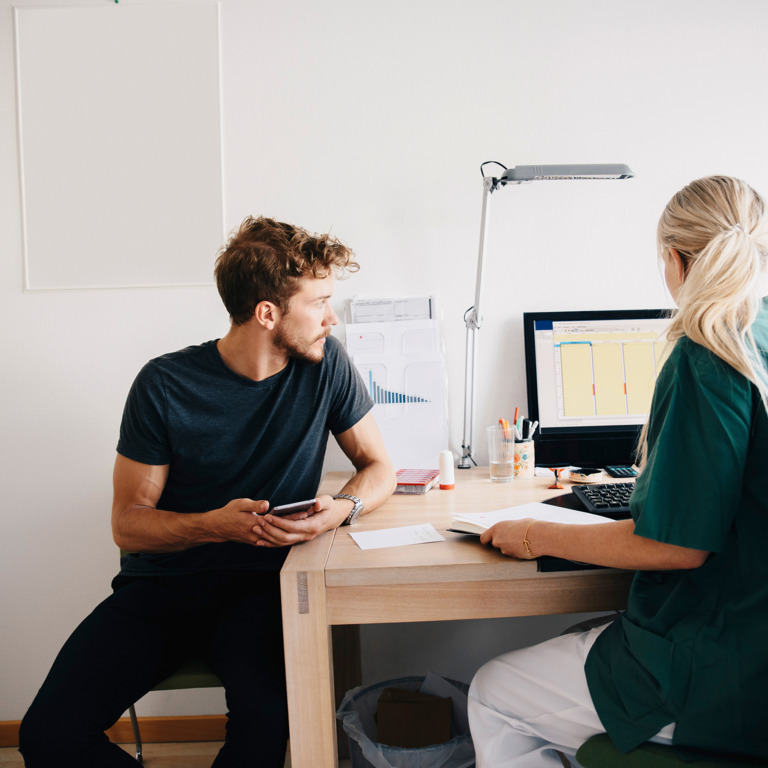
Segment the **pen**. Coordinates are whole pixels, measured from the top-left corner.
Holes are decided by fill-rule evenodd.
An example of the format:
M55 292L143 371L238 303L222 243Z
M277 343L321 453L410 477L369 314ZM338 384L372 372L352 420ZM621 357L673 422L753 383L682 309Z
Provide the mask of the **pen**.
M529 436L528 439L533 439L534 434L536 429L537 429L539 423L540 422L536 421L531 424L529 432Z
M515 407L514 415L513 424L517 425L519 414L519 407Z

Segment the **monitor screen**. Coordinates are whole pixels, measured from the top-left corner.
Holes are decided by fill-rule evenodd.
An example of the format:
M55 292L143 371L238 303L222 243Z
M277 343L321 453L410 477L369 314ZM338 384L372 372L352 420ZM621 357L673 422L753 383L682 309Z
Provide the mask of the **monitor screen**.
M634 464L637 438L648 415L655 381L664 359L664 334L670 314L669 310L610 310L604 311L547 312L523 313L529 419L540 422L535 439L535 459L538 466L564 466L600 467Z

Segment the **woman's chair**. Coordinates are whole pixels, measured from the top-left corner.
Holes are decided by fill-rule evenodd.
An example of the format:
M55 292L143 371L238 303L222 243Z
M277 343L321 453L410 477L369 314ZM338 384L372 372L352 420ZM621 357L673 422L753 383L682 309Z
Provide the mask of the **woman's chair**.
M583 768L749 768L753 766L767 766L767 761L756 761L748 762L724 759L709 758L693 761L685 761L679 758L672 747L648 742L625 754L620 753L607 734L597 734L584 743L576 753L576 758Z
M176 671L153 688L153 691L221 687L222 683L202 658L194 657L186 661ZM136 745L136 759L140 764L143 760L142 749L142 743L139 725L134 705L130 705L129 713Z

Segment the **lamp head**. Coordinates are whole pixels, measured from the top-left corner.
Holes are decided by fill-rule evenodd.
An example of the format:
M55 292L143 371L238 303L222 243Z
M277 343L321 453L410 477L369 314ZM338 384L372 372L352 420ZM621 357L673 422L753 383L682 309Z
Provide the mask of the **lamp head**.
M522 166L506 169L496 181L499 187L509 184L519 184L541 180L583 180L587 179L596 180L610 180L631 178L635 175L627 165L619 164L570 164L568 165L550 165Z

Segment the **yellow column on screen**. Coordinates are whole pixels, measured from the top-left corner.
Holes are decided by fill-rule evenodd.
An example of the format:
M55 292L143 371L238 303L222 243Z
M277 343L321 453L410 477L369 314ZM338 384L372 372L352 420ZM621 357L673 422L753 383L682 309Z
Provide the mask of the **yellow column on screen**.
M596 415L605 416L622 415L626 413L626 403L622 349L622 345L617 343L602 343L593 345Z
M566 417L594 416L594 399L592 365L590 345L586 343L569 343L560 345L560 353L562 376L564 413Z
M626 343L624 347L625 368L627 384L627 407L628 413L649 413L651 400L655 382L655 360L653 343Z

